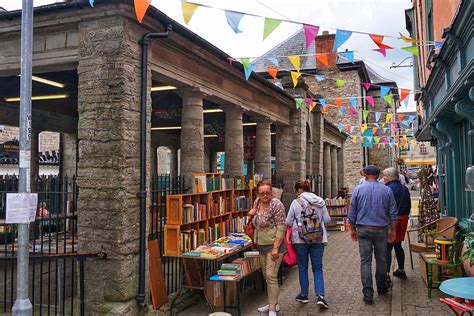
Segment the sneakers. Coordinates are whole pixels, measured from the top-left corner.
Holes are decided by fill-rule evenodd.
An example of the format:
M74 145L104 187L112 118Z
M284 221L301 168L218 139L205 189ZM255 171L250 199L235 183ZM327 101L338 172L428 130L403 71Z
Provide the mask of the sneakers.
M393 276L396 277L400 278L401 279L407 279L407 276L404 270L397 269L397 270L393 272Z
M308 298L307 296L303 296L300 294L296 297L296 301L303 303L305 303L305 304L309 302Z
M261 313L268 312L269 312L269 306L267 303L267 305L257 308L258 312L263 312ZM278 304L276 304L276 312L279 312L280 310L280 305Z
M378 294L381 295L387 294L389 291L389 289L387 288L379 288L381 289L377 289Z
M317 305L324 309L328 309L329 307L323 296L319 295L317 297Z
M366 305L373 305L373 298L368 298L364 297L363 300Z
M387 279L386 283L388 288L392 287L393 285L393 283L389 275L387 275Z

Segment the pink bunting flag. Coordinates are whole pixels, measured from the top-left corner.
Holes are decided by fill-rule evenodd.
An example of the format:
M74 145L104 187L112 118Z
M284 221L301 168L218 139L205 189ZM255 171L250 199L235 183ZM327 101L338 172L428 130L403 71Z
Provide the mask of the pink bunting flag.
M303 24L303 28L305 33L306 47L307 48L309 47L316 37L319 31L319 26L318 26Z
M306 101L309 106L311 106L313 102L314 101L310 98L307 98Z
M374 51L381 53L385 58L386 56L386 49L384 48L380 48L378 49L374 49Z
M356 110L354 108L350 108L350 115L352 119L355 115L356 113Z
M366 97L367 102L372 106L370 107L375 107L375 102L373 97L371 96L366 96Z
M363 82L362 84L366 91L368 91L370 89L371 85L371 83L367 83Z
M234 64L233 63L233 58L232 57L228 57L227 60L230 65Z

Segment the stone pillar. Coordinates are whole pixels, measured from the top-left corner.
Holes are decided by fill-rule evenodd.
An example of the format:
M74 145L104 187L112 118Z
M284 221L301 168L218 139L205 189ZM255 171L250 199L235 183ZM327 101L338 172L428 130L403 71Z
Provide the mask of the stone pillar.
M62 172L63 176L68 176L69 178L76 175L77 171L77 137L75 134L65 133L61 133L61 139L60 158L62 166Z
M344 152L343 148L337 148L337 159L338 179L338 184L339 188L345 187L344 177L345 173Z
M306 175L312 175L313 173L313 141L308 141L306 147Z
M333 197L337 197L339 187L338 180L339 175L338 172L337 150L337 146L331 146L331 189L332 195Z
M229 106L225 106L224 109L226 117L225 142L225 165L224 174L230 176L242 176L243 174L244 155L243 136L242 115L242 111L240 108Z
M79 154L77 183L80 188L78 196L77 207L80 211L78 218L78 251L86 253L91 252L106 252L107 260L88 260L85 265L85 304L89 315L140 315L136 300L139 272L139 199L137 195L139 191L140 163L140 47L137 39L141 37L135 22L114 14L92 21L80 21L78 26L79 32L78 63L78 89L77 104L79 116L78 123ZM150 148L150 129L151 99L148 94L147 103L147 148ZM148 74L148 92L151 85L151 70ZM148 283L148 264L145 268L145 279ZM146 179L147 187L150 179Z
M150 150L150 165L149 163L150 174L152 177L156 177L158 173L158 163L163 163L163 161L159 161L158 154L158 148L152 144L151 143ZM153 132L152 135L154 134Z
M324 191L324 197L326 198L330 198L332 197L331 188L331 159L330 146L328 143L324 143L323 165Z
M256 173L262 173L266 179L271 179L271 136L270 121L262 120L257 121L256 134L256 157L255 161ZM248 162L251 163L251 161Z
M170 175L173 180L178 174L178 161L177 148L171 147L170 150Z
M185 185L190 188L192 187L192 175L195 173L204 172L204 131L203 108L203 101L204 95L198 89L184 89L179 91L179 94L182 98L181 140L181 151L180 160L181 176L183 177Z
M39 175L39 160L38 156L39 150L39 137L40 131L32 129L31 134L31 147L30 165L31 163L30 170L30 184L31 192L35 192L37 188L37 184L36 180L38 179Z

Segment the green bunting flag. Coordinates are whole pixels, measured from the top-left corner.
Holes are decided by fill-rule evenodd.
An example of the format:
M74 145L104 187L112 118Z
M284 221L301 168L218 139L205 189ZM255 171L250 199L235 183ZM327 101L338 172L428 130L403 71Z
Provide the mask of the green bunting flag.
M265 18L264 25L264 33L263 38L264 40L278 27L281 22L281 20L272 19L268 18Z
M335 82L336 86L336 87L340 88L345 86L346 82L346 80L338 79L337 78Z
M363 110L363 115L364 121L366 121L368 116L369 112L368 110Z
M384 96L384 100L389 104L393 106L393 98L391 94L388 94Z
M418 46L406 46L408 47L404 47L400 48L416 56L420 55L419 54L419 51Z
M296 107L298 109L300 109L302 105L302 101L304 100L300 99L295 99Z

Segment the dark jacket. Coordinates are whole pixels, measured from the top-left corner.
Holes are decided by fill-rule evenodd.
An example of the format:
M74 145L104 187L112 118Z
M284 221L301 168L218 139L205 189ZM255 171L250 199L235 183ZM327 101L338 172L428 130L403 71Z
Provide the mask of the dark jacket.
M398 214L399 216L404 215L409 215L411 207L411 200L410 193L407 187L401 184L400 181L396 180L394 181L388 182L386 185L391 189L393 194L394 194L395 199L398 210Z

